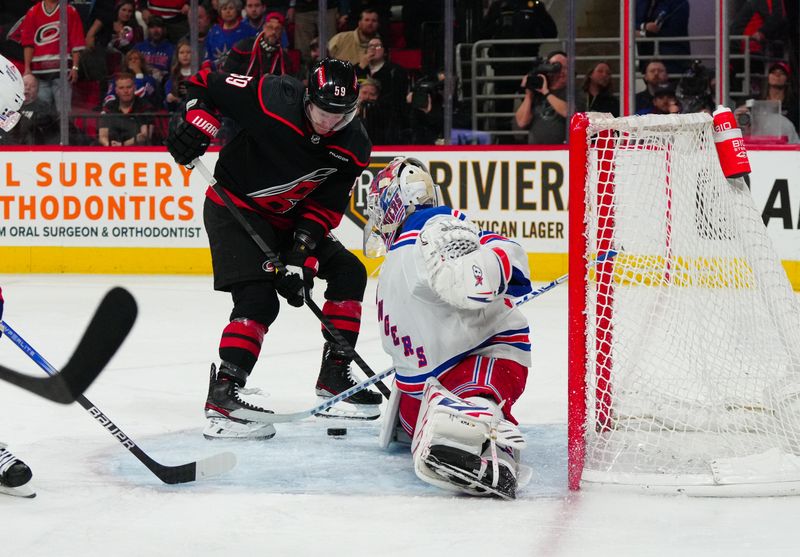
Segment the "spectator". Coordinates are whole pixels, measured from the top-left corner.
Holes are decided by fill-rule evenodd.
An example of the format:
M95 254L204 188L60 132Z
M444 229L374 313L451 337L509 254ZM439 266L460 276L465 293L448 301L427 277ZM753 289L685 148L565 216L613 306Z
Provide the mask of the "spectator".
M390 117L386 106L378 102L381 95L381 83L372 78L359 80L360 85L359 90L359 102L358 115L373 145L385 145L393 142L386 140L390 127Z
M779 61L770 65L767 80L766 90L762 96L762 100L775 100L781 102L781 109L782 115L789 119L797 130L799 124L798 111L798 101L792 89L791 72L789 65L785 62Z
M409 80L406 71L398 65L391 62L388 58L388 49L384 44L381 38L376 37L369 40L367 48L367 56L364 62L364 66L359 65L355 70L360 79L372 78L380 84L380 96L377 100L386 114L387 127L385 140L391 143L396 143L394 135L405 126L405 99L409 91Z
M637 0L636 9L636 26L638 36L643 37L662 39L668 37L687 37L689 33L688 26L690 11L690 5L688 0ZM672 56L690 56L690 44L687 39L670 41L659 41L657 56L663 60L668 73L675 74L682 74L689 66L689 60L673 60ZM637 46L640 59L640 68L644 72L645 60L652 57L654 53L654 44L650 42L638 42Z
M312 39L321 35L318 25L319 13L317 0L290 0L287 15L287 22L294 23L294 48L300 50L302 59L309 68L314 66L310 62L310 44ZM325 36L328 40L337 32L338 0L327 0L327 12L325 16Z
M141 53L137 49L132 49L124 56L122 73L126 76L130 75L134 77L134 95L143 101L144 105L148 106L151 110L161 105L161 87L152 76L146 61ZM108 102L118 95L116 88L117 87L116 80L111 81L104 103Z
M19 111L21 117L19 122L4 139L4 144L31 145L57 144L59 139L58 117L54 108L49 104L38 99L38 79L32 74L27 74L23 76L24 90L24 101Z
M579 111L589 111L610 113L616 118L619 114L619 100L613 93L612 74L609 65L605 62L599 62L587 73L582 87L583 93L583 97L579 103Z
M355 65L364 67L368 64L367 46L370 40L378 36L378 13L370 7L362 11L356 30L350 31L343 31L333 36L328 43L329 55L334 58L347 61Z
M354 30L357 26L360 15L366 8L375 11L378 15L379 21L378 30L378 34L382 36L388 36L391 17L391 6L392 2L389 0L348 0L348 2L339 6L343 9L346 9L339 19L339 28L342 30Z
M494 0L490 5L482 23L480 35L484 39L536 39L555 38L557 34L557 25L541 1L514 0ZM503 44L491 46L489 53L491 57L520 58L515 62L493 62L492 69L496 78L493 84L495 94L507 96L507 98L495 98L494 103L494 112L509 114L513 112L515 99L510 96L518 93L520 78L528 73L531 67L531 62L539 56L540 44ZM511 129L511 120L505 115L494 123L494 128L502 131Z
M264 19L263 30L256 36L242 39L234 45L223 67L225 72L251 76L259 78L265 74L282 75L296 75L299 69L294 67L286 50L282 48L280 43L285 19L283 15L278 12L270 12Z
M245 0L244 13L243 22L252 28L255 34L258 34L262 29L265 23L265 7L262 0Z
M764 75L766 59L784 58L784 45L789 37L789 28L787 16L783 0L745 0L733 16L730 31L730 35L744 35L749 46L751 75ZM735 76L744 70L744 61L740 59L735 59L730 62L735 75L731 79L732 90L739 90L741 86L741 79ZM746 45L745 41L734 41L730 47L731 54L744 54ZM762 96L761 82L755 80L751 82L751 91L744 91L746 95L751 94L757 96Z
M92 12L92 23L86 35L86 51L81 60L81 66L84 71L82 77L88 80L106 81L108 67L113 72L118 72L122 64L121 57L132 48L134 44L142 42L144 38L144 33L135 16L135 5L134 0L120 0L113 8L109 2L95 2Z
M163 19L159 16L151 16L148 22L148 39L139 43L134 46L135 50L139 51L143 56L151 75L157 83L161 83L168 73L172 59L174 55L174 46L170 41L166 39L166 28Z
M308 75L316 63L321 60L320 54L319 39L318 37L314 37L309 44L309 49L310 57L308 61L301 60L301 67L299 74L302 82L307 86Z
M240 16L241 8L241 0L220 0L219 4L220 22L212 25L205 41L206 51L203 67L217 71L224 67L225 62L233 46L239 41L255 34L251 27L243 23Z
M141 10L143 20L149 25L150 21L153 17L159 17L163 21L167 39L174 45L178 40L189 32L188 14L190 9L189 0L147 0L145 8ZM141 4L145 4L144 0L139 0Z
M549 64L560 64L559 72L547 75L541 74L536 75L538 83L528 83L534 76L524 76L521 85L525 90L525 97L515 113L515 122L520 128L529 130L528 139L528 144L557 144L564 143L566 136L566 120L568 108L566 90L568 61L565 53L558 51L548 54L547 60Z
M117 146L148 145L152 131L151 117L140 114L150 109L142 100L134 94L135 87L134 76L127 73L121 73L116 76L116 97L107 102L103 108L98 131L98 140L101 146Z
M674 89L669 84L656 89L654 92L651 106L635 113L638 115L653 114L674 114L682 112L682 108L678 100Z
M189 42L183 39L177 44L175 59L173 62L170 73L165 85L165 108L172 113L178 110L186 95L186 84L193 73L191 67L193 53Z
M54 106L56 97L61 96L62 84L60 78L60 9L59 0L42 0L31 7L26 14L20 27L21 44L24 50L24 74L34 74L39 80L39 99L43 102ZM68 75L68 82L63 88L67 106L71 105L71 86L77 81L80 55L85 46L83 27L77 10L73 6L67 5L67 49L71 56L71 65Z
M422 77L416 82L412 91L407 95L406 100L409 107L409 127L404 132L403 143L418 144L433 144L440 143L444 135L443 116L443 95L444 73L440 71L435 77Z
M770 121L763 125L759 124L760 129L774 128L775 132L770 135L781 136L788 136L790 142L794 142L793 137L797 134L789 134L785 132L787 121L796 130L798 126L798 121L797 99L792 91L791 82L791 70L786 62L775 62L770 66L767 78L767 85L763 94L759 100L780 101L782 114L770 117ZM746 136L750 134L751 117L748 103L737 108L735 113Z
M88 50L97 46L108 46L124 54L136 44L144 41L144 32L135 17L135 5L134 0L120 0L112 11L104 12L108 4L101 2L96 2L93 10L94 20L86 36L86 45Z
M637 114L644 110L652 108L653 93L659 88L669 84L669 80L666 67L661 60L653 59L648 62L643 71L643 79L646 89L636 94L635 101L635 108Z
M211 8L204 2L198 2L197 11L198 45L198 53L206 53L205 41L211 26ZM187 34L180 39L190 42L190 34Z

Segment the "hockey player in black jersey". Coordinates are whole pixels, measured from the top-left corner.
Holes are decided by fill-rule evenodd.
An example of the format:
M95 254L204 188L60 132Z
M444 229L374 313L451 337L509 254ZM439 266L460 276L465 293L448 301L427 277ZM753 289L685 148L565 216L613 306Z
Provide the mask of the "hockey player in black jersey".
M307 89L294 77L266 75L259 78L235 74L200 72L189 80L185 117L167 138L167 147L177 163L186 165L204 153L220 127L216 113L235 120L242 130L221 150L214 174L219 185L226 190L255 230L282 260L288 272L279 275L211 187L207 191L203 219L210 243L215 289L231 293L234 307L218 347L221 361L218 371L212 363L209 391L205 409L208 424L203 434L208 438L221 437L271 438L275 433L274 425L262 422L270 411L255 403L252 390L243 388L260 352L263 338L279 313L279 294L295 307L304 305L303 290L312 286L315 275L328 282L322 311L353 347L360 329L361 304L366 286L366 270L359 260L328 233L340 223L355 181L369 162L371 143L359 120L355 119L358 91L355 71L349 63L327 58L314 67ZM350 358L325 329L322 366L316 385L317 395L331 397L355 384L350 372ZM345 401L339 410L348 417L377 419L381 395L364 390Z

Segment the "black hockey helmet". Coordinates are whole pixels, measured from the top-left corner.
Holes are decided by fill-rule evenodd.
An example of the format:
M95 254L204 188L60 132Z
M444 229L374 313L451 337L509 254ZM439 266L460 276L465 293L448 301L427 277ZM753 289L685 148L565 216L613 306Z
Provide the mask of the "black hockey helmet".
M349 62L331 58L326 58L319 61L313 68L308 83L308 90L309 100L316 106L327 112L335 114L345 114L356 110L358 98L358 83L355 70Z
M349 62L330 58L325 58L317 63L312 70L308 82L305 99L305 112L318 134L328 135L344 128L352 121L356 114L358 102L358 82L354 68Z

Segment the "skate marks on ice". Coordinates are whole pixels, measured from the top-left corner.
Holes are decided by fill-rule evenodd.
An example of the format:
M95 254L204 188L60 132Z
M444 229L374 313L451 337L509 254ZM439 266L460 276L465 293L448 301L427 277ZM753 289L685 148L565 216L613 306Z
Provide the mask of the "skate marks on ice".
M232 451L237 456L238 466L226 474L188 488L192 490L274 494L308 494L381 496L385 495L447 497L452 495L421 482L414 474L408 447L394 444L390 450L383 450L378 445L379 423L355 423L351 421L322 419L280 425L276 436L268 441L204 440L200 428L147 437L141 440L150 452L167 463L180 460L185 455L203 455L221 451ZM534 469L532 481L517 494L519 500L562 497L566 495L566 429L563 424L523 425L519 427L526 436L528 445L523 454L523 462ZM188 489L162 485L134 459L123 453L96 454L94 472L114 477L114 481L165 491ZM325 430L329 427L347 427L347 435L341 438L328 436Z

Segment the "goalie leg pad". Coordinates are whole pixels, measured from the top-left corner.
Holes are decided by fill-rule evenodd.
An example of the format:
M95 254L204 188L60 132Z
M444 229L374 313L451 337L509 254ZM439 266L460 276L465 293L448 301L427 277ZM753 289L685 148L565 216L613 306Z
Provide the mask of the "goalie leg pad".
M446 389L434 378L429 378L426 384L412 442L412 450L415 473L423 481L444 489L476 495L496 495L506 498L514 498L516 493L518 452L525 446L524 438L516 426L503 418L498 405L484 398L461 399Z

